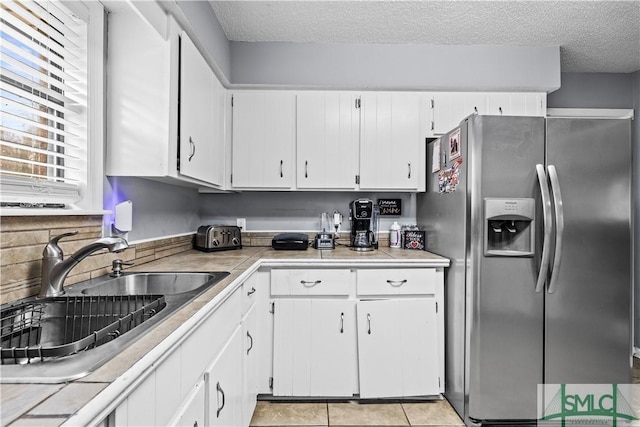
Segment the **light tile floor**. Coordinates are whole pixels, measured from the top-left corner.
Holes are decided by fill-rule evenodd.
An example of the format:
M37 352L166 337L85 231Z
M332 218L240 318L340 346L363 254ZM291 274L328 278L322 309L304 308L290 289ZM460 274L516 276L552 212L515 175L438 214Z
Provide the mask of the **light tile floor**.
M446 400L439 400L419 403L390 403L386 404L350 402L344 403L293 403L262 401L258 402L250 425L255 427L342 426L424 426L434 427L465 426L462 421ZM633 382L640 385L640 359L633 358Z
M296 426L443 426L463 426L464 424L446 400L439 400L417 403L360 403L356 402L336 403L332 402L324 403L294 403L259 401L255 411L250 425L255 427Z

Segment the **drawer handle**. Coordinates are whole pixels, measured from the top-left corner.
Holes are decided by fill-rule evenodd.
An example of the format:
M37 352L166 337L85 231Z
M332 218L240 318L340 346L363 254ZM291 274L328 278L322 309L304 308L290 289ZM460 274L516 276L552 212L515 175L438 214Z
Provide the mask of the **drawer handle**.
M368 333L370 336L371 332L371 316L368 312L367 316L368 328L367 334Z
M312 287L321 283L323 281L319 280L313 281L309 281L301 280L300 282L303 286L308 287Z
M247 292L247 296L250 296L252 294L256 292L256 291L255 287L253 287Z
M399 281L389 280L385 281L389 284L394 287L399 287L406 283L407 281L407 279L406 279Z
M340 332L341 334L344 333L344 313L341 313L341 323Z
M250 345L248 349L247 350L247 355L249 354L253 347L254 343L253 338L250 334L248 330L246 334L250 341Z

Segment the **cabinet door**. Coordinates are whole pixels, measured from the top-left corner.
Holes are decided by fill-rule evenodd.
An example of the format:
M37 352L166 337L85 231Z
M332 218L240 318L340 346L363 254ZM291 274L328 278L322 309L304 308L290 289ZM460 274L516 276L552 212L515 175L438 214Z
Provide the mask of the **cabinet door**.
M488 95L488 110L487 114L496 115L525 116L544 116L546 112L546 95L537 93L492 93Z
M274 338L274 373L273 392L274 396L344 396L351 397L357 390L355 305L353 301L321 299L279 299L275 301Z
M242 425L249 426L256 404L256 400L258 393L259 365L259 361L261 337L258 332L258 315L256 305L253 305L248 311L243 320L242 336L243 340L243 383L244 381L242 404Z
M356 176L358 172L359 110L356 105L357 99L355 94L335 92L319 92L315 93L302 93L297 96L297 187L315 189L354 189L356 185Z
M238 327L218 357L204 374L207 379L208 396L207 401L209 419L207 425L229 427L242 425L242 389L243 385L242 378L242 352L243 346L242 327Z
M433 120L431 127L434 134L439 135L446 133L459 125L464 118L472 114L486 114L486 109L487 99L486 94L480 93L474 93L461 92L457 93L435 93L432 98Z
M203 380L197 383L176 415L174 419L170 421L167 425L171 426L200 427L206 426L205 421L205 394L205 381ZM158 425L166 425L163 423L159 423Z
M179 141L179 170L181 174L210 183L218 184L222 183L223 158L220 154L223 141L220 133L222 126L220 103L223 92L214 74L196 47L186 34L182 33L180 40L181 45L180 64Z
M425 142L420 129L421 116L420 95L409 93L378 93L363 95L361 100L362 112L362 118L360 150L360 189L373 189L406 190L418 188L419 169L423 163L419 156L420 150L420 144Z
M437 322L435 300L430 298L418 299L373 300L357 301L358 326L358 344L360 384L360 397L365 398L434 395L439 394L439 377Z
M232 186L236 188L291 188L294 182L295 172L294 157L295 139L295 94L287 92L237 92L233 94L232 146Z

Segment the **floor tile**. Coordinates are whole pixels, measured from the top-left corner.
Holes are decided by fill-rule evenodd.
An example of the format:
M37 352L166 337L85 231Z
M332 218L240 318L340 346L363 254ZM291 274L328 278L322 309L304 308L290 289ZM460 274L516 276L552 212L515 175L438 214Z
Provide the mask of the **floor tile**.
M250 425L258 427L285 426L327 426L327 407L326 403L292 403L274 402L258 401Z
M355 402L351 403L328 403L329 426L408 426L409 423L400 404L378 404L358 403Z
M403 403L402 406L411 425L416 426L455 425L463 425L464 423L446 400L435 401L416 403Z

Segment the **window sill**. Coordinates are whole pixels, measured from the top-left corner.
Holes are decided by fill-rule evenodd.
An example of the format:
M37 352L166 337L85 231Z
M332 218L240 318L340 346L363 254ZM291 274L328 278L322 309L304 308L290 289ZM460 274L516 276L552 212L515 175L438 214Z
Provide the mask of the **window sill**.
M113 212L109 210L89 210L74 208L55 209L39 208L23 208L17 207L15 208L0 208L0 216L6 217L11 216L81 216L104 215L112 214Z

